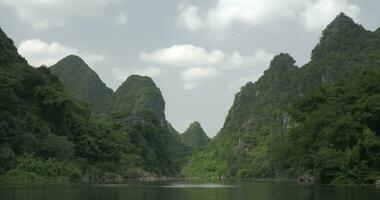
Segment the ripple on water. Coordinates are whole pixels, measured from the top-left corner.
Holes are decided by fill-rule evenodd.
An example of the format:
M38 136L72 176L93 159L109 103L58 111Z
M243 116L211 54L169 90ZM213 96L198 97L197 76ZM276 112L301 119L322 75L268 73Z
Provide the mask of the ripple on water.
M212 183L198 184L194 184L178 183L174 183L174 184L163 186L161 187L172 188L220 188L235 187L232 185L216 184Z

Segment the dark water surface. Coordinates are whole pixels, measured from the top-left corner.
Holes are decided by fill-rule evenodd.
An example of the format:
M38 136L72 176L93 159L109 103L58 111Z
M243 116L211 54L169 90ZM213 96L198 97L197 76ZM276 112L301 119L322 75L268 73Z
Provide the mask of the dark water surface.
M380 200L380 188L373 186L343 186L307 185L294 183L274 182L246 182L212 183L171 182L131 182L124 184L40 184L26 185L0 184L0 200Z

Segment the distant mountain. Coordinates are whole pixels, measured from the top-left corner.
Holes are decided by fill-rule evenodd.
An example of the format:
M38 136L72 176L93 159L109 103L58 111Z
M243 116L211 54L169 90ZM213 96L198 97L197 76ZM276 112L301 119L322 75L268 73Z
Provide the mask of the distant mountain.
M234 103L230 110L223 127L214 139L201 151L193 155L183 170L184 174L188 176L210 176L265 177L311 176L323 182L346 183L373 183L378 177L380 162L375 155L380 150L375 148L380 145L379 128L376 124L380 118L380 113L375 99L380 95L380 90L376 85L380 85L380 35L366 30L341 12L327 27L322 34L321 40L313 50L310 62L300 68L295 65L295 61L290 55L282 53L274 57L269 67L255 83L248 82L235 97Z
M146 145L151 145L152 149L156 149L154 157L160 157L159 166L167 166L160 173L164 172L167 173L178 174L178 173L191 153L191 149L181 142L179 133L166 121L165 114L165 102L160 90L150 77L135 75L129 76L114 93L99 79L98 75L87 66L81 58L72 55L63 59L50 68L63 82L69 92L89 104L92 111L98 114L106 114L117 122L122 126L134 126L140 124L144 124L138 137L142 141L148 141ZM143 133L148 124L153 125L156 130ZM149 154L148 148L140 154ZM156 127L155 120L159 121L159 127ZM154 163L145 163L146 166L152 166ZM149 169L155 171L158 167ZM132 143L141 143L137 140ZM151 161L156 163L156 160Z
M115 92L115 93L103 83L97 74L78 56L71 55L64 58L54 65L50 67L52 73L56 75L64 84L69 92L75 97L88 103L92 111L98 114L110 114L117 115L118 117L135 115L144 111L152 111L158 117L162 124L166 123L164 111L165 109L165 103L160 90L150 77L135 75L129 76Z
M113 91L104 84L96 73L79 57L74 55L71 55L64 58L54 65L50 67L51 72L57 76L63 82L70 94L79 99L87 102L91 110L99 114L109 114L112 109L113 97Z
M210 139L206 134L202 128L199 122L196 121L192 123L191 124L187 130L181 135L181 141L190 147L194 149L198 149L202 148L206 145L207 145L210 140Z
M150 77L144 76L135 75L131 75L115 92L115 99L113 109L113 113L119 116L127 116L136 114L140 112L149 110L156 114L161 123L166 125L165 112L164 114L165 106L165 102L163 98L160 90L153 81Z
M78 56L69 56L59 62L51 68L42 67L36 68L29 66L25 59L18 54L12 40L0 29L0 174L1 180L13 180L17 179L25 181L41 180L47 178L65 177L69 179L80 179L85 177L95 181L111 181L122 178L134 178L164 176L177 176L190 152L168 128L164 115L164 101L159 90L149 77L131 76L115 94L117 115L112 113L113 93L102 83L97 75ZM94 112L103 113L109 110L107 118L92 115L87 103ZM131 117L127 123L120 119Z

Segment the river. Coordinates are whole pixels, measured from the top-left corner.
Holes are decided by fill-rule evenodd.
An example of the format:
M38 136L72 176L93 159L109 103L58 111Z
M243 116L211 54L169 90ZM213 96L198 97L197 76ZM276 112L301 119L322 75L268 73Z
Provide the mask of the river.
M311 184L301 184L293 182L252 181L248 182L225 182L221 183L201 182L183 182L179 181L173 182L128 182L124 184L22 184L0 184L0 200L380 200L380 187L372 186L338 186Z

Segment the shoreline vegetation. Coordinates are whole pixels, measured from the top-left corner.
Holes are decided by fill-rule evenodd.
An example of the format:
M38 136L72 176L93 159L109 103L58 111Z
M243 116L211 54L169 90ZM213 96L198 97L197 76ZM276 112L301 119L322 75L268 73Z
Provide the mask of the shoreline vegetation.
M133 75L127 78L115 92L108 88L99 77L80 57L71 54L52 66L31 67L19 53L11 40L0 28L0 183L22 182L109 182L120 183L130 180L152 181L163 180L207 180L222 181L226 180L289 181L338 185L353 185L380 184L380 29L370 32L342 13L323 31L321 39L312 52L310 62L301 67L295 65L296 61L287 53L282 53L274 57L269 67L255 83L249 82L237 94L221 131L212 139L208 138L199 122L193 122L183 134L177 132L165 118L165 102L160 90L150 77Z

